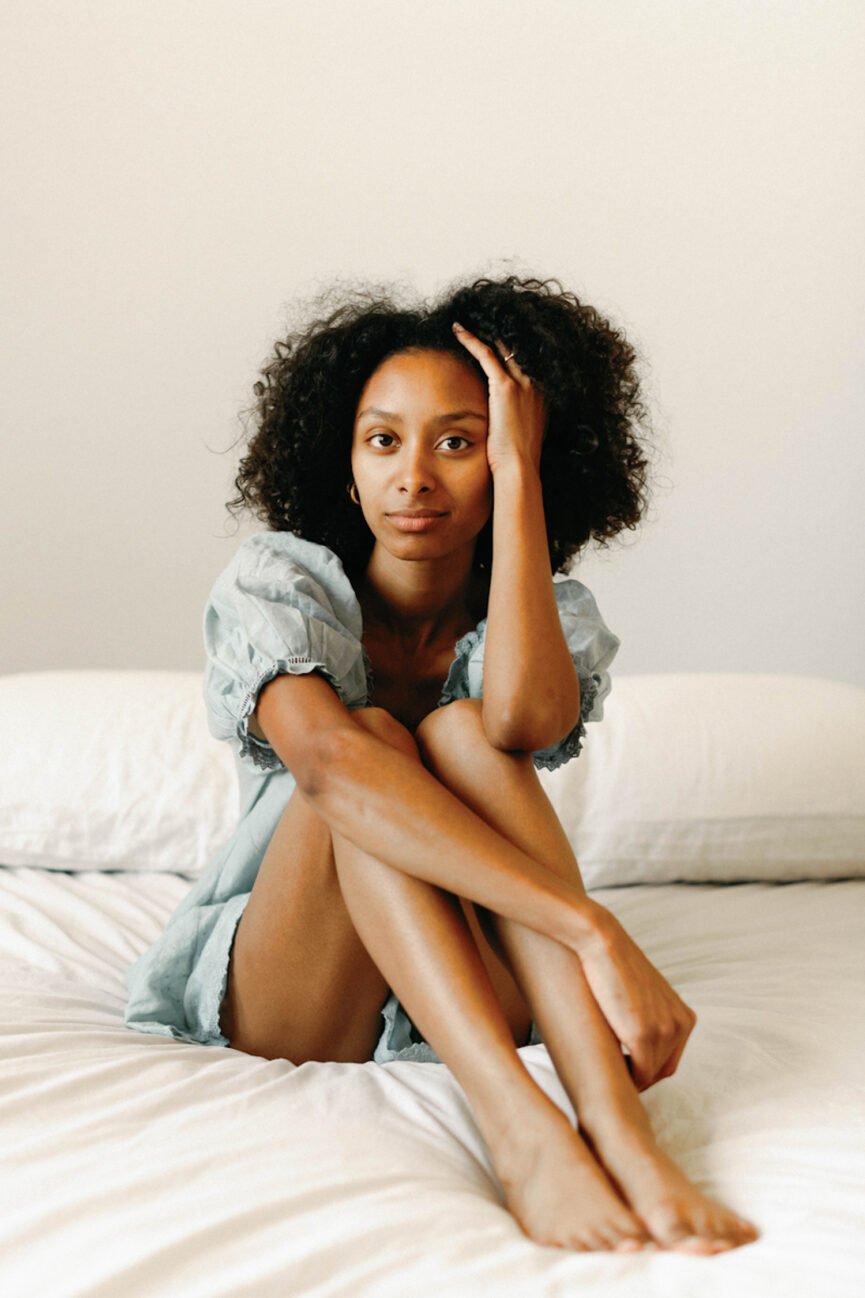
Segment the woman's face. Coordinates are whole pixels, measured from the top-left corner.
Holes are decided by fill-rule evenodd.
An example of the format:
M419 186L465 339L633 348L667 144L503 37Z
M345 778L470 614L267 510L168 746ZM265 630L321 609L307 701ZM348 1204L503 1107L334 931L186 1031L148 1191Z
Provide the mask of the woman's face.
M473 543L492 512L492 480L487 457L488 403L486 383L454 355L430 349L415 349L388 358L370 376L360 396L355 414L351 459L354 478L366 522L379 543L398 558L439 558ZM436 517L423 522L418 511L434 511Z

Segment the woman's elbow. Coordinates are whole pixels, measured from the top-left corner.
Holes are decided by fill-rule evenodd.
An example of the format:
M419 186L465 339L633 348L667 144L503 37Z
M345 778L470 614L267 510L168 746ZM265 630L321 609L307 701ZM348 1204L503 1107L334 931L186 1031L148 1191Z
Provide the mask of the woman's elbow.
M502 751L536 752L554 746L567 736L578 722L579 710L572 719L563 718L561 713L547 719L536 712L524 717L499 716L495 722L485 726L488 740L493 747Z

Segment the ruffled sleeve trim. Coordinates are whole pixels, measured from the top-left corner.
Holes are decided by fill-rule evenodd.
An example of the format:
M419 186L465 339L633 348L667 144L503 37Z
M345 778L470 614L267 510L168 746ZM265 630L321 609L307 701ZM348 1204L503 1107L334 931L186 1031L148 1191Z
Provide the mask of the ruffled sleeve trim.
M370 700L374 697L375 689L375 678L371 661L369 654L365 645L361 641L361 649L366 685L366 697L361 704L353 705L349 705L351 711L354 706L367 706Z
M532 754L535 767L540 769L554 770L580 754L586 732L586 723L594 710L599 691L603 683L603 677L598 673L592 673L587 676L580 674L580 687L581 695L580 718L571 732L558 744Z
M236 734L240 743L239 754L241 758L249 758L255 766L263 770L273 770L285 766L281 758L267 741L260 740L249 732L249 719L256 706L260 691L271 681L281 674L303 675L317 670L322 673L341 698L345 701L337 681L322 662L299 656L293 656L276 660L266 669L260 673L243 697L237 719Z
M349 710L367 705L372 671L361 642L362 620L360 605L338 557L329 549L286 532L261 532L246 539L214 584L205 611L203 628L207 660L203 688L210 734L233 744L239 759L263 772L284 769L284 763L268 742L249 733L249 717L254 713L261 690L278 675L320 672Z
M531 753L537 769L555 770L581 753L586 732L586 722L603 720L603 701L610 692L611 683L608 669L620 646L620 641L606 626L589 589L573 578L555 583L555 594L562 625L580 684L580 716L572 731L555 745ZM483 618L474 631L470 631L457 642L438 706L442 707L458 699L482 696L484 641L487 619Z
M454 650L454 657L450 665L441 696L436 706L441 708L457 699L470 697L468 677L468 662L471 655L483 641L486 622L485 617L475 629L468 632L455 643Z

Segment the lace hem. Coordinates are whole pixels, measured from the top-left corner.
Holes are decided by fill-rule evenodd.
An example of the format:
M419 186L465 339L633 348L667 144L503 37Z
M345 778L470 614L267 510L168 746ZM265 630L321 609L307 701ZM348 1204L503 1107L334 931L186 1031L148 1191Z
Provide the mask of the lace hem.
M531 753L536 769L555 770L580 754L586 732L585 724L594 710L596 701L603 679L598 672L587 673L581 662L575 657L574 661L579 675L581 694L580 718L570 733L557 745ZM469 632L456 643L454 651L455 657L450 667L437 707L442 707L458 699L470 697L468 677L468 664L470 656L483 637L486 619L476 629Z
M598 672L587 676L580 675L581 704L580 709L580 717L575 727L559 744L532 754L535 767L539 769L554 770L580 754L586 732L585 724L593 710L602 679Z
M456 700L469 697L468 674L468 661L471 654L483 638L486 619L484 619L477 628L468 632L455 643L454 650L454 658L451 663L437 707L442 707Z
M293 656L276 660L261 672L243 697L236 725L236 735L240 742L239 757L250 758L257 769L272 770L284 767L284 763L270 744L248 733L249 719L256 706L259 694L266 684L281 674L307 674L316 670L321 671L339 695L340 691L336 682L323 663L303 656Z
M361 649L366 681L366 704L371 706L375 691L375 678L370 657L365 645L361 641Z

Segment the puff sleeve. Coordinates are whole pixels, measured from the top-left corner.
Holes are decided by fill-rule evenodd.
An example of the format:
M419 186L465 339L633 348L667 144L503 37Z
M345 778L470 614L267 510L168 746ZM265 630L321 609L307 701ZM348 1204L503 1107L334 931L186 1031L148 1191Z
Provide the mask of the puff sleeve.
M576 579L567 579L553 583L561 625L579 678L581 697L580 717L573 730L557 744L532 754L535 767L554 770L580 753L587 722L603 720L603 702L611 690L611 679L608 670L620 646L620 641L605 624L590 589ZM439 706L443 706L457 698L482 697L484 650L486 619L482 619L476 630L468 633L455 646L455 656Z
M284 765L272 747L249 733L248 723L263 686L280 674L322 673L349 709L365 705L368 689L366 661L362 645L362 617L359 604L339 558L329 549L288 532L260 532L246 539L214 584L204 611L203 626L206 661L203 690L209 731L214 737L236 743L238 756L260 769L274 769Z

